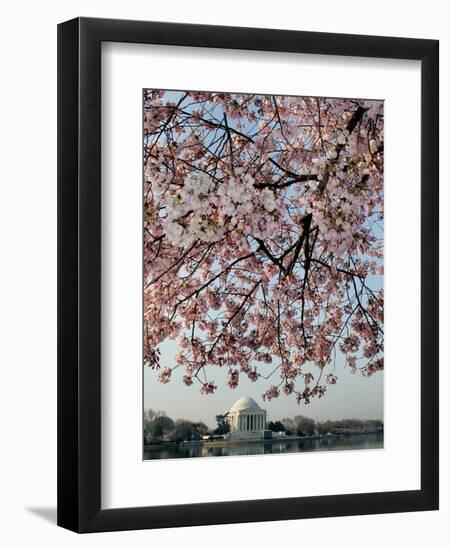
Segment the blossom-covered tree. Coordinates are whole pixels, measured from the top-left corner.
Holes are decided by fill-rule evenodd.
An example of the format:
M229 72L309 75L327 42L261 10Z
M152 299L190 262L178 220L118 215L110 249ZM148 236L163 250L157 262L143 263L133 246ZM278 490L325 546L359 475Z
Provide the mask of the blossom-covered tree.
M334 367L337 352L345 355L345 366L368 377L383 368L383 120L383 102L363 100L144 90L144 363L158 371L159 382L168 383L174 369L182 369L184 385L198 385L203 395L215 392L215 369L227 369L229 388L237 388L241 375L264 383L263 398L274 399L282 392L306 403L313 397L322 397L328 384L337 383ZM174 365L160 364L160 344L167 339L177 341L180 349Z

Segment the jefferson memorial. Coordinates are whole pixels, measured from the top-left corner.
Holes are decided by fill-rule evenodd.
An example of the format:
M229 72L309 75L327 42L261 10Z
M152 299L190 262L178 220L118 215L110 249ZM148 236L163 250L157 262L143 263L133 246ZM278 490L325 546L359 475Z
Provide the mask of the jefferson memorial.
M234 404L228 412L227 417L230 428L229 439L236 439L264 438L264 433L266 429L266 411L260 408L258 404L252 398L246 397L242 397Z

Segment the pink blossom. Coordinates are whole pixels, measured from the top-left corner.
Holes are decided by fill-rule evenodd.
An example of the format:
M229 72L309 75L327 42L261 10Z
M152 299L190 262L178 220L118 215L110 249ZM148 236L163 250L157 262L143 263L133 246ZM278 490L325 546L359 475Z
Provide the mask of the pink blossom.
M262 397L264 401L267 399L269 401L279 396L279 391L277 387L275 386L271 386L262 396Z
M334 375L330 373L326 375L325 379L327 384L336 384L337 380L337 377Z
M165 368L160 372L159 377L159 381L164 384L168 383L170 379L172 372L173 371L169 368Z
M236 369L232 370L230 370L227 383L229 387L233 389L237 387L239 383L239 371Z
M175 365L183 371L183 384L198 387L203 395L215 392L215 382L198 382L209 379L217 369L228 369L227 386L237 388L241 372L262 387L266 399L276 398L281 390L305 404L324 395L326 387L311 384L322 375L327 385L338 380L332 372L335 353L344 353L350 370L370 377L382 369L384 307L382 287L383 265L383 102L329 98L289 97L201 92L177 92L177 100L160 90L144 90L144 362L155 370L161 383L175 382L170 368L160 369L160 345L174 339L179 346Z
M209 382L203 384L200 389L200 392L205 395L214 393L218 386L214 385L214 382Z

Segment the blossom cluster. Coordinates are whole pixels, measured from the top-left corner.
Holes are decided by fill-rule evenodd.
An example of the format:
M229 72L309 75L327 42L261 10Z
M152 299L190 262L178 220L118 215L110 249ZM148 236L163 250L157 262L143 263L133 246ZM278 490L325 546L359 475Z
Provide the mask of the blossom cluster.
M251 175L231 176L224 181L214 183L211 177L204 173L189 173L181 186L167 185L165 191L162 191L160 182L156 178L154 182L155 194L164 196L166 215L163 220L163 229L168 240L174 246L185 248L197 241L208 243L220 241L226 233L233 231L235 240L244 240L249 236L261 239L265 239L277 232L283 208L282 201L269 189L258 190L254 188L255 180Z
M302 98L180 91L176 101L158 90L144 93L144 310L145 362L156 370L161 383L173 383L175 366L180 368L184 385L197 387L205 395L214 393L217 387L211 377L215 369L225 369L227 387L235 390L243 376L258 384L271 379L262 396L268 400L291 394L302 404L323 396L327 388L338 383L334 363L336 353L344 354L346 366L368 377L383 369L383 123L383 102L345 99ZM159 345L166 340L177 340L180 349L174 365L161 365Z

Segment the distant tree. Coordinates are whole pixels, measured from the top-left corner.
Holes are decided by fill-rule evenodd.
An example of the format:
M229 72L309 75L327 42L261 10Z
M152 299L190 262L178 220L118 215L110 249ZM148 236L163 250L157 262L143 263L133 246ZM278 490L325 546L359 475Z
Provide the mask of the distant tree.
M192 422L184 419L178 419L175 423L174 429L171 435L171 439L177 442L185 441L189 441L193 438L194 428Z
M297 430L296 427L295 422L293 418L283 418L281 421L285 428L285 431L287 435L296 435Z
M299 435L311 435L315 433L316 423L314 419L301 415L299 415L294 418L295 429Z
M147 429L144 433L147 440L150 439L153 441L162 439L166 434L174 429L174 422L170 417L166 416L158 416L148 423Z
M143 422L144 442L145 444L153 439L154 426L153 424L156 419L160 417L167 417L166 412L162 410L156 411L151 408L144 410Z
M332 432L337 429L344 429L359 430L363 431L368 428L382 428L384 424L381 420L377 419L373 420L351 419L342 419L338 420L329 420L320 422L318 426L319 433L327 433Z
M230 432L230 427L228 422L227 415L216 415L217 428L214 430L214 434L218 435L222 435L226 434Z
M329 420L325 421L323 421L318 424L318 432L324 434L330 432L330 431L332 428L332 422Z
M196 422L192 424L193 430L192 438L196 440L201 439L204 435L208 433L209 429L207 425L205 423L201 422Z
M367 426L377 428L383 428L384 426L384 422L378 419L374 419L376 420L367 420L366 422Z
M268 423L268 429L274 432L283 432L285 431L285 427L282 422L278 421L272 422L274 421L272 421Z
M144 419L149 421L153 421L155 418L163 416L167 416L166 412L163 410L159 410L155 411L155 410L151 408L149 409L144 410Z

